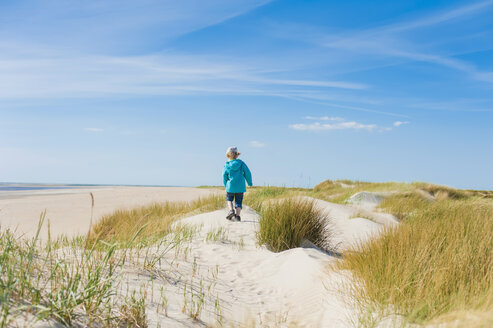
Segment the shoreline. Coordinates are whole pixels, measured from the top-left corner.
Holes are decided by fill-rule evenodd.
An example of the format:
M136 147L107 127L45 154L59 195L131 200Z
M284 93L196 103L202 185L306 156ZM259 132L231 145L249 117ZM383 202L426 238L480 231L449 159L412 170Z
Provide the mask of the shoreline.
M0 182L0 200L24 197L29 196L35 196L47 194L55 194L70 193L71 191L86 190L97 190L105 188L126 187L133 188L195 188L195 187L172 185L135 185L113 184L69 184L47 183L30 183L8 182Z
M218 192L210 189L186 187L145 187L123 186L95 186L88 188L52 189L21 191L6 191L0 192L0 223L2 228L8 228L13 230L18 234L29 238L35 234L39 219L41 214L46 210L46 221L42 230L41 238L47 237L47 221L50 221L50 232L53 237L64 235L71 237L88 232L91 219L91 197L89 193L93 193L95 200L93 219L93 224L103 216L116 210L125 209L147 205L157 202L174 201L190 201L200 197L205 197Z

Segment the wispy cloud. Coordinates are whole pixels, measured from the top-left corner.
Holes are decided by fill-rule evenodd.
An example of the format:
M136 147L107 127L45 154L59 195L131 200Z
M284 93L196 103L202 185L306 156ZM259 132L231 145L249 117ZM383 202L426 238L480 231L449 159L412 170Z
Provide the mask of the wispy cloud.
M229 58L186 52L170 52L163 44L172 39L211 26L216 25L267 4L272 0L211 0L206 3L198 0L168 1L150 0L141 5L129 0L109 0L97 5L84 2L69 5L60 0L36 3L28 7L20 1L3 8L0 17L19 17L8 24L1 25L3 38L0 44L0 98L47 98L78 97L82 98L124 95L172 95L195 94L276 95L290 93L294 87L319 90L326 88L357 90L368 89L368 85L359 82L327 79L299 79L297 74L291 73L292 66L277 68L284 73L276 76L275 68L258 60L247 60L234 56ZM65 33L57 33L62 27Z
M296 130L307 131L314 131L335 130L347 130L345 129L362 130L372 131L378 128L376 124L364 124L353 121L346 121L348 122L330 123L323 123L317 122L310 124L295 124L289 125L289 128Z
M149 56L90 56L78 57L53 55L40 58L34 56L26 58L17 58L0 54L0 84L4 86L0 91L0 98L73 97L89 97L109 95L170 95L197 93L274 95L290 93L290 90L284 90L283 86L297 86L303 88L326 88L359 89L367 87L356 83L307 80L275 79L263 77L257 65L239 64L233 58L229 63L223 59L194 55L168 53Z
M470 62L454 58L455 53L440 54L436 51L424 49L422 45L418 45L403 36L401 32L409 31L420 28L431 27L435 25L445 23L462 18L469 18L474 15L482 13L486 10L490 10L493 6L493 0L489 0L444 11L428 16L399 23L391 24L350 33L344 33L340 35L327 35L319 40L319 44L328 48L335 49L368 55L384 56L429 63L446 67L466 73L470 77L478 81L489 83L493 83L493 72L489 71L482 71Z
M112 54L130 51L134 53L137 47L139 53L161 50L162 43L173 39L226 21L249 12L272 1L270 0L211 0L207 1L195 0L148 0L144 1L124 0L107 0L96 3L85 1L68 2L61 0L42 1L34 3L24 0L19 0L3 6L0 12L0 21L9 22L1 25L4 35L11 35L12 39L52 46L60 45L64 48L79 49L84 53ZM15 17L15 19L1 19L5 17Z
M411 122L407 121L396 121L393 123L394 127L398 127L402 125L408 124Z
M279 92L276 96L282 97L302 102L316 104L324 106L333 108L346 110L366 112L379 114L397 117L404 117L404 118L408 117L407 115L390 112L357 106L349 105L338 103L325 101L313 100L313 97L309 95L300 96L296 94L286 93L281 94Z
M293 124L289 125L290 129L302 131L314 131L337 130L364 130L372 132L373 131L383 132L390 131L395 127L398 127L411 122L407 121L395 121L392 127L379 126L376 124L367 124L354 121L346 121L345 119L337 117L322 116L320 117L307 116L303 118L309 120L314 120L319 121L312 123L308 124L304 123ZM329 121L333 122L335 123L325 123Z
M419 19L407 22L390 25L384 29L391 32L399 32L434 25L465 17L465 16L472 15L481 11L493 5L493 0L488 0L471 4L450 10L442 12L437 13L433 15Z
M251 147L258 148L263 148L267 145L265 143L258 141L250 141L249 144Z
M90 128L86 128L83 130L90 132L104 132L104 129L100 128L88 127Z

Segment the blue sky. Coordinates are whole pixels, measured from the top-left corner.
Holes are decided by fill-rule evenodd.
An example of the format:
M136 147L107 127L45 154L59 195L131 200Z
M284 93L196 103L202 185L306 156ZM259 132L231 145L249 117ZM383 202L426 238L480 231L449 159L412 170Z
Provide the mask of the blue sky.
M428 181L462 188L493 189L493 146L493 1L406 1L182 0L96 1L52 0L4 0L0 2L0 181L63 183L193 185L220 184L225 148L236 144L253 172L255 185L311 186L325 179L355 179L369 181Z

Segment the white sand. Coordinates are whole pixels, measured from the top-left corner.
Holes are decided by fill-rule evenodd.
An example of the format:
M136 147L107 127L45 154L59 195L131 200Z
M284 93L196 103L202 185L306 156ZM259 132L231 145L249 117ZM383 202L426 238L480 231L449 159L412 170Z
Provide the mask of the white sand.
M94 222L102 216L118 209L135 207L155 202L172 201L189 201L202 196L210 195L213 191L205 189L174 187L116 187L103 187L80 189L48 190L23 192L25 191L9 192L10 198L0 200L0 223L3 228L15 229L20 234L31 236L35 233L40 215L45 209L51 226L51 232L54 237L63 234L70 236L88 232L91 215L91 199L89 193L93 193L95 198L94 217ZM46 236L46 230L43 230L43 235Z
M330 264L340 261L337 256L333 256L314 248L297 248L278 253L271 252L264 246L255 245L259 215L247 206L242 214L242 222L229 222L225 218L227 211L223 210L202 214L181 220L180 223L194 227L198 230L190 244L180 246L188 251L186 260L183 256L177 258L176 253L166 255L167 262L155 270L166 273L168 279L158 279L153 282L156 295L160 287L165 287L169 304L168 317L156 310L157 303L148 306L150 326L174 327L211 325L219 326L217 312L213 305L218 299L221 309L222 323L227 327L258 327L287 326L291 323L298 327L354 327L358 317L357 309L352 303L346 288L351 282L351 273L330 269ZM343 252L368 238L381 232L384 226L396 224L391 219L385 224L377 223L364 218L351 218L359 209L348 206L314 200L318 206L327 211L333 219L334 239L338 244L338 251ZM205 305L200 317L200 322L192 320L187 314L182 312L186 297L190 305L191 296L190 292L183 293L185 284L190 285L190 279L194 287L195 293L199 293L201 280L206 288L213 281L213 287L205 293ZM216 241L206 241L207 232L222 230L222 236ZM170 271L169 265L172 261L178 267ZM194 263L198 269L196 275L192 274ZM213 279L211 274L217 268L219 272Z
M352 282L350 273L331 268L331 264L342 260L336 255L331 255L312 247L308 241L305 248L297 248L278 253L274 253L256 243L259 215L246 206L242 214L242 222L232 222L225 219L226 209L198 215L180 220L176 225L191 227L196 231L190 241L181 242L175 249L163 253L163 246L153 246L147 256L160 256L153 268L143 266L145 254L138 255L126 263L126 268L120 274L120 291L135 290L139 297L145 293L147 314L149 327L287 327L291 324L297 327L357 327L358 308L352 303L346 288ZM397 224L395 218L386 214L367 211L355 206L335 204L315 199L316 206L326 211L332 219L333 240L337 245L337 251L342 253L382 232L384 227ZM95 199L113 198L115 202L122 195L134 195L131 190L102 190ZM176 197L181 199L207 193L198 189L195 195L188 189L175 189ZM191 319L190 312L202 297L204 301L198 319ZM140 197L146 201L156 201L168 193L160 194L143 192ZM130 207L142 203L132 197L119 201L119 205ZM167 301L167 317L162 306L162 290ZM90 202L86 194L79 194L73 198ZM116 204L99 209L100 213L115 208ZM40 197L32 200L39 204L43 203ZM218 237L214 241L211 232L217 232ZM43 322L36 325L42 327L50 323ZM362 212L371 219L360 217Z
M317 205L326 211L331 220L331 226L329 227L333 232L333 242L338 251L342 252L351 248L362 242L363 243L373 236L378 235L384 228L396 225L398 222L395 217L387 213L373 212L368 210L366 206L354 206L337 204L319 200L314 200Z

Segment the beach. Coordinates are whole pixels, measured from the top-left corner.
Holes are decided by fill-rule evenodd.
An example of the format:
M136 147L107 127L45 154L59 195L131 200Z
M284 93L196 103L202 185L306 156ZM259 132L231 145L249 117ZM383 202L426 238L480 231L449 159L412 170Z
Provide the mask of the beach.
M338 253L345 251L381 232L383 228L397 223L393 218L382 213L375 213L360 206L339 205L306 197L319 209L331 217L332 242L335 253L330 254L319 249L306 239L300 247L277 253L270 250L264 245L258 245L256 241L260 215L251 208L245 205L242 222L234 223L224 219L227 212L226 208L215 211L190 216L177 221L174 229L178 231L152 245L144 255L139 249L129 250L132 260L120 271L113 283L140 295L160 295L165 289L166 309L162 309L161 300L146 297L147 322L151 328L163 325L172 327L198 326L197 314L201 323L262 326L273 324L293 324L307 327L311 326L329 327L334 326L351 327L357 317L356 309L351 303L350 297L343 288L352 282L347 272L329 270L330 266L340 261ZM37 225L41 213L45 211L52 238L63 235L71 237L86 233L89 229L92 211L94 224L104 215L118 210L135 208L157 202L172 201L188 201L220 192L212 189L177 187L144 187L98 186L85 187L11 191L0 200L0 219L3 226L14 229L17 235L31 237L36 233ZM183 234L181 228L191 233L187 240L175 245L172 236ZM140 263L146 263L148 256L159 258L151 267L143 270ZM42 227L41 238L46 240L48 224ZM18 324L33 325L31 320L19 318ZM147 277L148 272L158 275L159 279ZM373 219L355 218L363 213ZM92 208L91 192L94 197L94 208Z
M15 230L16 234L31 237L36 233L38 221L42 213L46 210L46 221L41 234L42 239L47 236L47 221L50 225L50 232L53 237L64 235L71 237L88 232L91 219L91 213L93 209L93 224L104 215L109 214L116 210L137 207L157 202L174 201L190 201L199 197L207 196L215 192L207 189L184 187L142 187L120 186L92 186L74 188L13 191L4 191L0 193L0 223L3 229L8 228ZM94 208L92 208L91 192L94 196Z
M73 327L91 326L92 323L111 322L111 325L129 327L407 327L410 314L392 308L435 297L437 292L414 298L392 294L397 285L408 286L409 278L399 273L411 263L411 274L426 258L434 257L428 269L431 282L421 279L422 284L447 283L450 277L461 283L459 264L447 267L450 273L444 283L436 275L435 262L442 268L455 259L458 244L464 254L476 242L484 262L472 257L460 257L466 267L478 266L478 281L490 273L487 256L491 256L484 226L491 227L490 194L427 184L333 182L330 179L310 190L288 189L274 186L248 189L240 222L225 219L228 212L219 189L186 187L75 186L64 189L9 191L8 198L0 199L2 228L8 227L16 232L3 231L2 240L4 276L10 279L6 285L11 296L6 323L14 327L47 327L62 324ZM34 236L40 213L46 210L52 241L47 239L47 223L43 227L40 242L26 241L16 236ZM56 236L71 237L88 234L93 209L93 224L106 214L115 214L99 223L98 241L89 238L67 238L54 241ZM456 224L468 224L469 235L453 241L454 248L439 250L444 238L456 237ZM202 199L182 207L183 204L163 204L146 208L144 211L119 211L137 208L154 203ZM24 305L35 292L41 297L32 301L51 312L35 309L26 312ZM475 319L479 323L471 326L488 326L490 310L486 307ZM369 303L384 293L395 297L393 302ZM446 313L431 314L444 322L453 323ZM451 211L459 214L452 225L448 224ZM469 322L468 316L457 317L460 323ZM306 231L295 244L289 244L303 231ZM451 303L455 296L451 295L444 303ZM312 226L319 234L304 229ZM436 253L429 253L431 243Z

